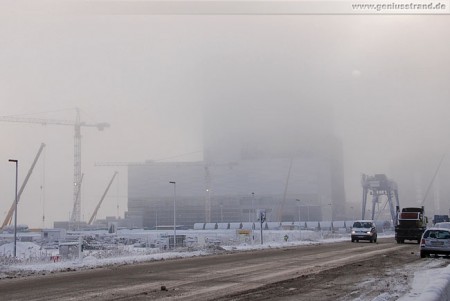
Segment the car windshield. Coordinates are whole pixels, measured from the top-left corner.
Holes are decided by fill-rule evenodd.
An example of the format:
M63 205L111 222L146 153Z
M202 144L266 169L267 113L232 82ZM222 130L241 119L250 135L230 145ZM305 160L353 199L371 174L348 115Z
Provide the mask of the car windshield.
M430 230L426 232L425 231L424 238L446 239L450 239L450 233L449 231L441 230Z
M355 222L353 226L355 228L370 228L372 227L372 223L368 222Z

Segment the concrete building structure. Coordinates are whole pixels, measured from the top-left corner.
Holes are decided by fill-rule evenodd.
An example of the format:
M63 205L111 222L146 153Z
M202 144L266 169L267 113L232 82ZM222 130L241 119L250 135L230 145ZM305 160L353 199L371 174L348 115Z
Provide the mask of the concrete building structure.
M297 221L345 220L345 201L342 144L333 134L331 113L326 107L310 103L299 108L286 102L276 110L259 111L255 113L249 110L244 114L238 110L224 112L219 105L207 108L204 123L204 160L197 162L146 162L128 167L128 210L124 217L129 227L150 228L173 225L174 198L176 203L176 219L178 227L193 228L195 223L224 222L255 222L257 209L265 209L268 222ZM176 189L171 185L170 181L176 182ZM218 118L225 113L227 118Z

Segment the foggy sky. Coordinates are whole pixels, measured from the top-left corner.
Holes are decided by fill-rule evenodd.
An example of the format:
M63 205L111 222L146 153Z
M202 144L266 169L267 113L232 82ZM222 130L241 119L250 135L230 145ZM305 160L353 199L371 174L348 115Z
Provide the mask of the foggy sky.
M115 170L119 171L118 181L113 185L96 218L115 216L126 211L126 167L94 167L94 162L131 162L166 159L188 161L202 159L205 118L214 120L216 128L228 127L230 135L241 135L246 125L261 130L262 138L273 124L285 124L286 128L306 108L318 108L327 118L317 118L314 112L302 120L302 129L286 130L283 137L289 141L300 131L332 127L335 134L343 141L345 178L347 200L359 205L361 201L360 174L391 173L390 166L397 160L422 151L438 154L435 164L449 147L450 69L450 20L448 16L176 16L117 15L111 16L53 14L44 16L16 12L0 15L0 115L75 120L75 107L80 107L82 120L90 123L107 122L112 126L101 133L93 128L82 128L82 166L84 175L82 197L82 220L88 220ZM72 209L73 153L73 127L0 122L0 217L2 221L14 198L14 167L7 159L19 159L19 179L21 183L41 143L48 145L19 203L19 222L35 227L52 226L54 220L67 220ZM0 11L4 11L11 2L0 3ZM45 211L46 223L41 223Z

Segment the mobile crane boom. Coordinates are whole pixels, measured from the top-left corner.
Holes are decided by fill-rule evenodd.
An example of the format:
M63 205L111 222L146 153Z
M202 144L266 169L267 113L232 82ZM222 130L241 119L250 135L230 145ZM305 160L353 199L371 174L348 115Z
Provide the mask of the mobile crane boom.
M96 216L99 209L110 187L112 183L118 172L116 171L110 181L98 204L97 205L88 223L90 225L91 225L93 221Z
M41 143L40 147L36 156L25 178L23 183L18 192L17 198L17 202L19 202L21 195L22 194L29 179L36 164L45 145L44 143ZM15 200L14 200L9 210L1 227L2 228L3 228L11 223L12 218L15 208Z

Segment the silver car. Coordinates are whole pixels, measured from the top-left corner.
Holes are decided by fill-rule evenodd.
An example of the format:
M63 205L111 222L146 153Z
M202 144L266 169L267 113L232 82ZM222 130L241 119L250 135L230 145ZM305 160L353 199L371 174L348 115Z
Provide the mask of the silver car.
M450 229L444 228L438 228L434 227L428 229L423 233L420 244L420 257L424 258L432 254L437 255L450 255Z

